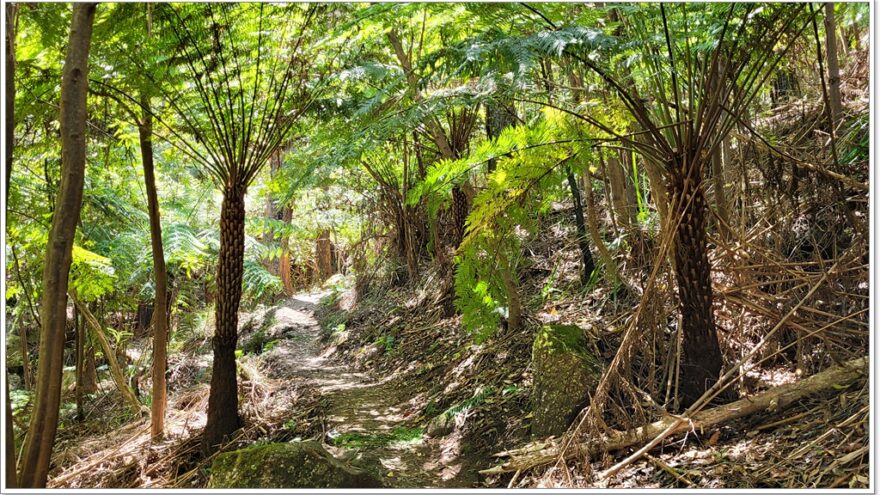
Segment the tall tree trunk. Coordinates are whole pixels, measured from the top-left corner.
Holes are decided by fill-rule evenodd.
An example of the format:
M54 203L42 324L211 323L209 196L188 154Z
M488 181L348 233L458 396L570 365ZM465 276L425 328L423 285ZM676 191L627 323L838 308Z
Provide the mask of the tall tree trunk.
M46 486L50 459L58 422L61 391L68 281L74 236L81 208L85 170L88 75L88 57L96 6L93 2L74 4L67 54L62 72L60 126L62 157L62 179L48 239L43 275L41 305L41 335L34 405L22 459L22 487L41 488Z
M574 211L578 245L581 253L583 268L581 275L581 280L582 284L586 284L595 268L595 264L590 249L588 238L588 234L584 218L583 207L582 200L577 181L573 173L568 172L567 179L574 203Z
M707 205L701 189L701 170L702 164L690 157L690 163L682 156L673 165L670 177L669 191L675 203L670 221L674 223L680 219L674 234L675 246L674 252L675 272L679 295L679 305L682 324L681 333L683 354L680 367L680 390L681 406L686 407L695 401L718 380L722 364L722 356L716 332L713 309L713 298L707 249L706 229Z
M245 206L244 199L246 188L239 185L230 185L225 188L221 212L220 233L221 237L217 279L216 320L215 334L212 343L214 357L210 390L207 422L203 436L203 445L209 452L223 442L225 438L239 428L238 397L235 352L237 343L238 311L242 289Z
M837 50L836 27L834 12L834 3L825 3L825 15L824 20L826 39L826 51L829 87L829 96L833 125L835 126L839 124L842 112L842 103L840 89L840 73Z
M5 391L5 400L6 404L5 411L6 422L5 431L6 438L5 447L5 473L6 479L5 488L18 488L18 483L16 469L15 452L16 454L12 411L9 390L8 374L7 376Z
M152 142L152 116L149 96L141 95L141 104L143 113L139 127L139 137L149 214L151 243L155 282L154 317L152 380L151 431L152 439L160 439L164 434L164 425L166 405L166 383L168 324L168 309L167 272L164 257L159 206L155 178Z
M15 73L16 59L15 48L17 20L19 5L12 3L6 3L5 8L6 36L6 65L5 69L6 93L5 98L6 112L5 121L6 131L5 182L6 190L5 194L8 201L13 159L13 152L15 133L15 120L14 116L15 98Z
M328 278L334 273L333 254L333 245L330 236L330 229L324 229L319 235L316 240L316 250L315 252L318 271L318 281L322 282Z

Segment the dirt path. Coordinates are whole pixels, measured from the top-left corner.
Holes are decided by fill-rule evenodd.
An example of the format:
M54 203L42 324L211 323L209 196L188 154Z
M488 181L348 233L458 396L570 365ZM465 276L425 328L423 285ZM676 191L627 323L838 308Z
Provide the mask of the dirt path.
M333 362L330 356L322 354L319 325L313 314L323 293L296 295L269 312L275 320L267 334L280 336L273 348L262 356L273 379L285 380L298 379L306 382L298 386L313 387L319 391L325 404L325 441L332 452L339 457L360 456L382 464L382 475L387 485L393 487L473 487L478 480L477 467L461 454L460 438L455 432L443 438L428 438L412 421L419 410L413 405L415 393L394 377L379 378L367 373L354 372L345 365Z

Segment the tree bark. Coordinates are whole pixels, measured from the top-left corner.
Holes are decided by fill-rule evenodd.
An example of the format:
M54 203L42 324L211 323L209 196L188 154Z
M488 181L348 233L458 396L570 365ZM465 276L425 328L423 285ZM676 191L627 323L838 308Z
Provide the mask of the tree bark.
M5 168L6 173L5 180L5 195L8 201L13 161L13 153L15 134L15 71L16 61L15 46L19 5L14 3L6 3L5 8L6 36L6 72L5 76L6 88L5 103L6 107L5 126L6 145Z
M151 243L155 282L154 317L152 380L151 435L153 439L161 439L164 434L164 423L167 398L166 393L167 343L168 339L167 276L162 240L161 221L155 177L152 141L152 116L149 96L141 95L141 104L143 112L138 129L149 214Z
M582 200L577 181L573 173L569 172L567 178L574 205L574 212L578 245L581 253L583 268L581 275L581 283L586 284L595 268L595 264L590 249L587 229L585 224Z
M96 7L94 3L74 4L67 54L62 73L60 123L62 158L62 178L48 239L42 285L41 310L41 334L34 406L22 458L22 473L21 486L29 488L41 488L46 486L49 464L58 422L61 390L68 282L74 236L81 208L85 170L88 75L88 57Z
M716 332L713 309L713 296L707 252L706 226L707 206L701 187L701 163L692 156L679 156L671 168L669 191L675 202L671 223L680 220L674 232L675 248L674 252L675 272L679 295L679 305L682 324L681 332L683 354L680 369L680 397L682 406L687 407L696 400L718 380L722 364L722 356Z
M824 22L826 38L826 55L828 68L829 86L829 96L833 126L839 125L842 112L842 102L840 90L840 71L837 51L836 24L834 13L834 3L825 3L825 11Z
M237 345L238 311L242 289L243 258L244 254L245 187L238 185L229 185L225 188L221 212L220 232L221 236L217 280L216 319L215 333L212 342L214 356L208 408L208 416L203 435L202 445L210 453L232 433L239 428L241 423L238 411L238 399L235 351Z

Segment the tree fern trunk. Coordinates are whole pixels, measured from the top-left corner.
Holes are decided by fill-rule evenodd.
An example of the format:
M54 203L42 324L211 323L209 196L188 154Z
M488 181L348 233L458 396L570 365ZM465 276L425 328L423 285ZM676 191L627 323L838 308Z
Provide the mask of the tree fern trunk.
M465 224L469 211L468 199L462 187L457 185L453 187L452 192L453 206L453 233L452 245L456 248L460 245L465 233Z
M215 333L212 342L214 356L208 408L208 416L203 438L203 445L210 452L240 426L238 407L237 382L235 352L237 344L238 310L242 289L245 207L244 200L245 188L238 186L228 186L224 192L221 214L220 231L221 236L217 280L216 320Z
M682 351L679 392L682 406L687 407L695 401L718 380L722 363L722 358L714 321L712 292L706 238L707 204L700 187L701 177L701 163L688 164L680 159L671 175L669 191L676 204L674 219L682 218L674 233L675 247L675 272L679 295L679 305L682 318Z

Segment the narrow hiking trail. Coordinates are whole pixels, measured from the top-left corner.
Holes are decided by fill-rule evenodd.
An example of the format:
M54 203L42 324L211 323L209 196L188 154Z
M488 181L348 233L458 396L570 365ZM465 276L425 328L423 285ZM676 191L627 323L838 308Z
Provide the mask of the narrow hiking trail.
M478 481L476 460L462 455L461 437L455 432L440 438L429 438L413 423L419 412L414 400L417 392L395 375L381 377L354 371L343 363L335 362L331 353L322 351L321 330L314 314L324 293L297 294L268 311L272 322L267 334L279 337L273 347L261 356L268 377L281 382L297 382L296 387L313 388L320 395L324 413L322 419L325 441L329 450L338 457L349 459L357 456L380 467L385 486L414 488L425 487L473 487Z

